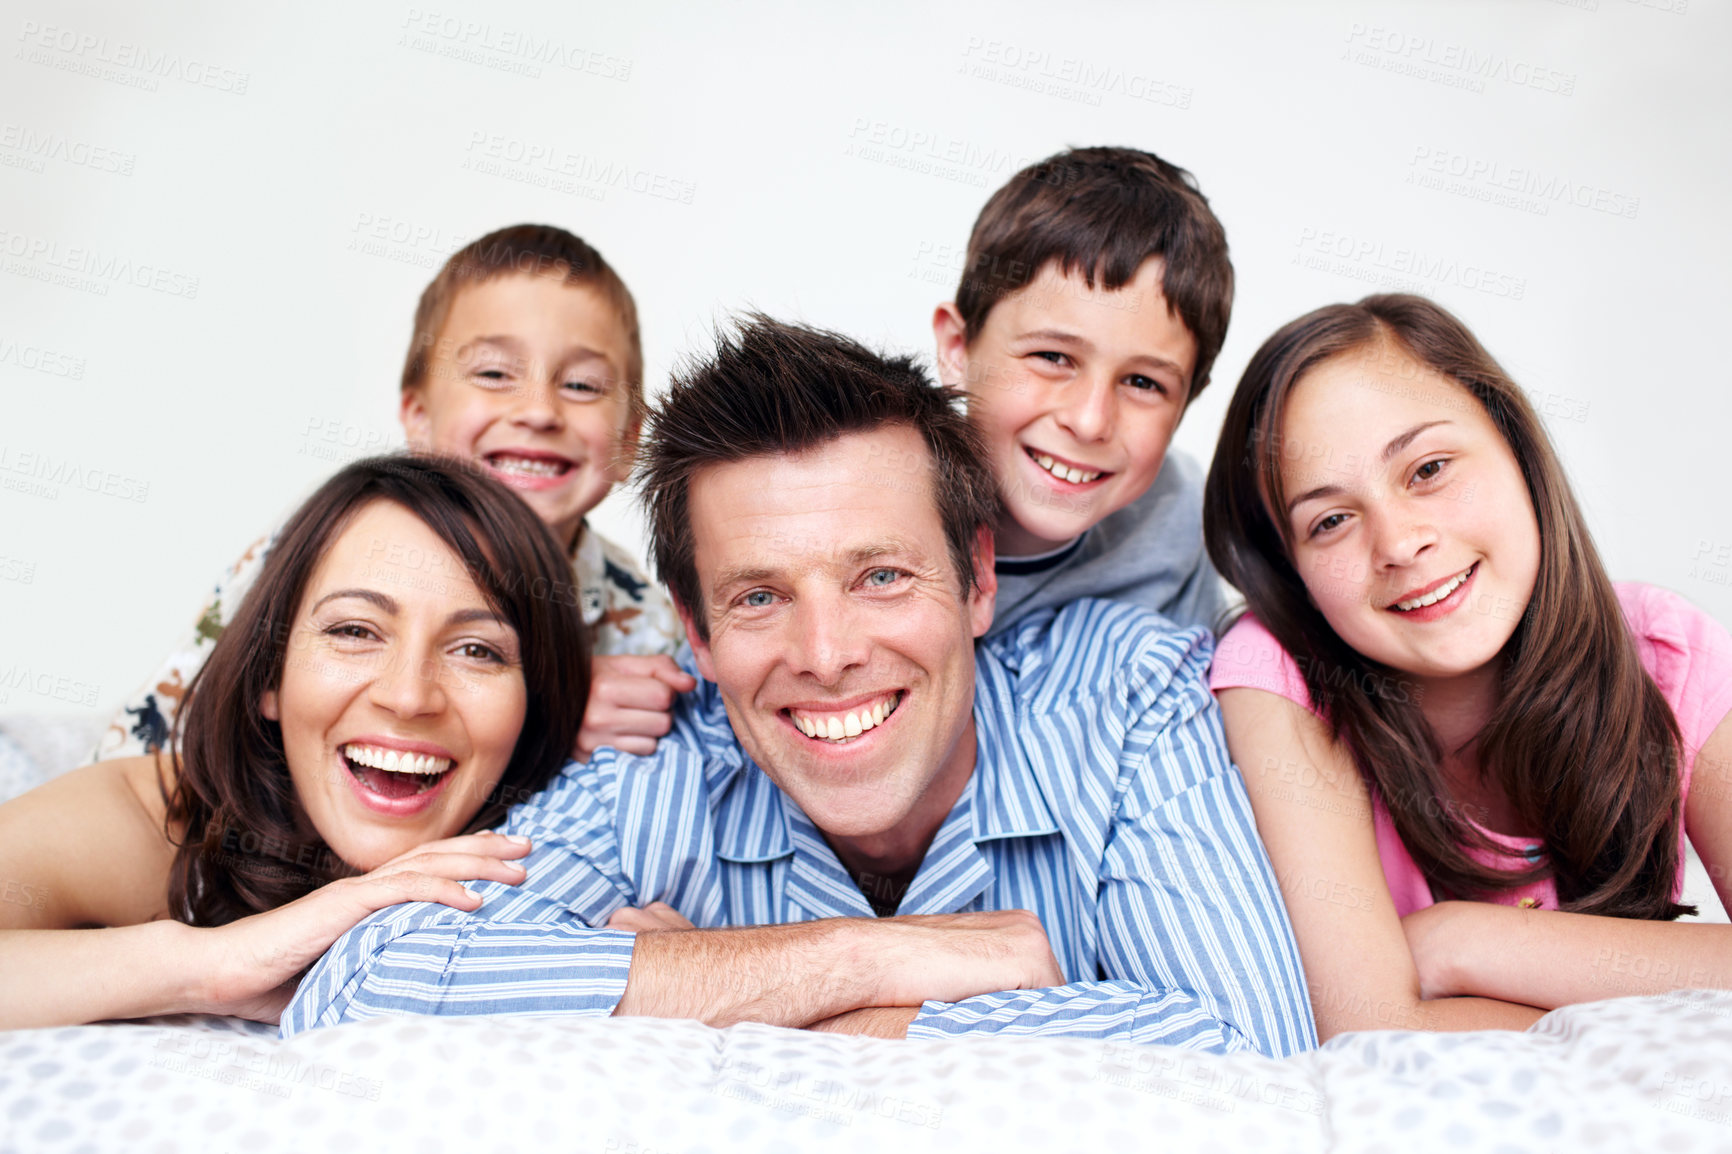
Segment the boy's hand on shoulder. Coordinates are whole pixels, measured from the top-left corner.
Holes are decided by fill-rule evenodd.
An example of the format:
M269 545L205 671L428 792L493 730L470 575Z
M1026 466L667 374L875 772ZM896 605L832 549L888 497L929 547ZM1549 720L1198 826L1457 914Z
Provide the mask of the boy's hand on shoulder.
M590 693L573 757L585 762L596 749L609 745L624 752L641 755L654 754L658 740L671 729L671 708L677 695L695 688L696 680L665 655L644 656L612 655L592 658Z

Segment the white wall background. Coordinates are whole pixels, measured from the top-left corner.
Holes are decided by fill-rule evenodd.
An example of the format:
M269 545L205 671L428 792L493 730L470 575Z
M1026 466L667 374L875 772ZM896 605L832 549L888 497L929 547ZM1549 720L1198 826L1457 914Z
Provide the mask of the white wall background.
M1726 221L1732 6L1718 0L1539 0L1462 3L861 4L849 8L767 3L651 5L462 0L362 5L316 2L265 9L5 0L0 18L0 709L106 713L182 633L212 578L344 459L397 443L395 384L416 294L443 258L470 237L512 221L547 220L583 234L620 269L640 300L652 386L727 313L750 305L926 353L930 308L954 287L968 230L988 192L1024 163L1071 144L1124 143L1151 149L1194 171L1227 227L1240 280L1236 315L1211 388L1184 422L1178 442L1206 459L1232 384L1261 338L1301 311L1384 287L1419 287L1462 315L1546 412L1613 574L1671 586L1732 625L1732 512L1728 508L1726 318L1732 311L1732 228ZM640 541L635 508L615 496L597 520L616 540ZM43 672L75 689L41 696Z

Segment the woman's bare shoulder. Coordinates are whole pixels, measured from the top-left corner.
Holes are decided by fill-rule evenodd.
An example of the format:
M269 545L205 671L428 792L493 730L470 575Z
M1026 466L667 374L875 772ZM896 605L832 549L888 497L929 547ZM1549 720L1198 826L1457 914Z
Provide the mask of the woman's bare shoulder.
M153 757L98 762L66 773L0 806L0 928L62 928L134 924L167 915L167 872L174 852L164 828L165 807Z

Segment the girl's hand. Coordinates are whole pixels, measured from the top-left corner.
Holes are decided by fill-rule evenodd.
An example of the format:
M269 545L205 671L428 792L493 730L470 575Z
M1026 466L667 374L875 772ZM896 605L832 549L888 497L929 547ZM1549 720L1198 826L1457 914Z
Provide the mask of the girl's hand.
M1442 901L1409 914L1401 921L1419 978L1421 999L1427 1000L1456 996L1464 992L1457 987L1457 947L1466 945L1463 935L1469 932L1466 923L1474 912L1474 907L1486 904L1462 901Z
M193 1000L201 1011L275 1023L293 995L300 976L344 933L381 908L408 901L429 901L472 912L482 904L480 897L462 885L462 880L485 879L515 885L526 879L526 868L513 859L525 857L533 847L527 838L484 832L425 843L364 875L336 880L287 905L222 926L193 930L204 953L203 984Z

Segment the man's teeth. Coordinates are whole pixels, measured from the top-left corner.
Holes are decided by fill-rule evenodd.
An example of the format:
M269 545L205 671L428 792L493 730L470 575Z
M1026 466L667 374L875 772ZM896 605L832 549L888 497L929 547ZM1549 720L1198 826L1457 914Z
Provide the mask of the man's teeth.
M791 717L797 727L809 737L832 741L843 741L854 737L881 724L899 705L900 693L880 700L870 707L837 715L820 716L790 712Z
M1044 469L1056 477L1074 483L1087 483L1104 475L1099 471L1089 472L1070 467L1045 454L1034 454L1033 459Z
M420 755L361 744L347 744L341 751L356 764L389 772L431 776L436 776L445 773L452 764L450 759L428 755Z
M1396 602L1398 610L1409 611L1429 606L1445 598L1463 583L1472 572L1472 566L1443 585L1422 596L1409 600Z
M502 472L541 477L552 477L561 475L566 469L566 465L562 462L503 455L498 455L487 458L494 468Z

